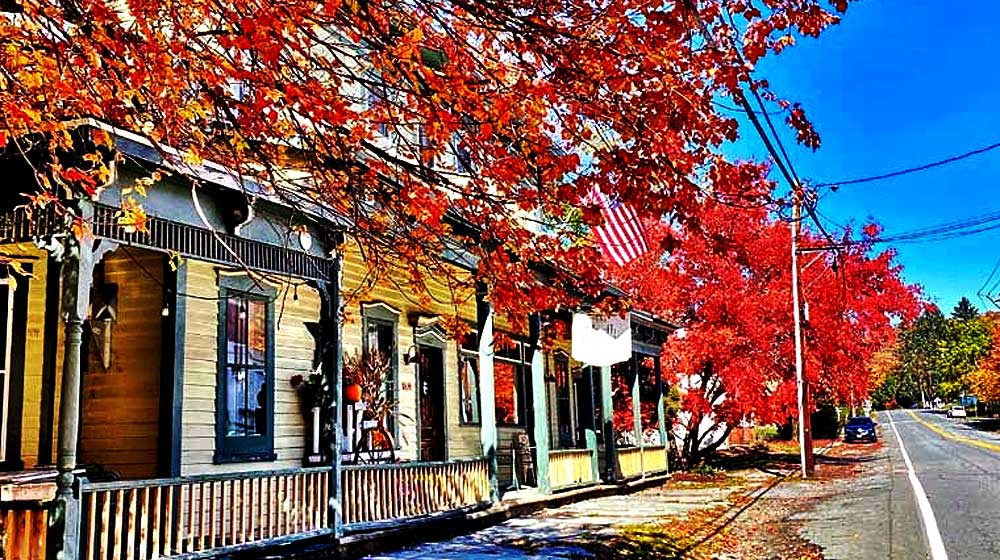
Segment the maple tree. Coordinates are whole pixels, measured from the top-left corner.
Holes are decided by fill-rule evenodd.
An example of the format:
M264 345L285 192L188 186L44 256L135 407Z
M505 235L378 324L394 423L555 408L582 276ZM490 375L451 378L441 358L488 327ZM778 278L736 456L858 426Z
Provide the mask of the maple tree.
M672 376L684 395L673 431L683 437L681 456L691 466L717 447L739 422L783 423L797 414L791 291L790 225L764 208L738 208L716 202L706 202L697 230L661 222L650 226L659 239L677 238L678 248L666 255L650 255L616 272L616 277L626 289L637 294L639 305L683 327L682 334L672 336L663 349L664 373ZM917 288L904 283L893 251L874 252L871 240L878 235L878 226L866 227L860 241L846 244L838 253L813 253L801 266L802 298L809 310L804 323L805 373L815 402L828 402L855 406L868 397L872 387L870 363L876 353L892 345L895 334L894 322L914 320L920 308ZM742 192L768 192L771 188L765 167L747 163L726 169L726 183ZM824 246L826 240L806 229L802 246ZM844 241L852 239L852 230L841 231Z
M1000 321L992 320L989 325L990 331L990 349L978 362L976 368L967 375L968 385L981 402L990 403L1000 402Z
M292 0L278 4L256 0L234 3L199 0L21 0L6 3L0 24L0 148L30 159L39 180L30 203L54 206L79 235L87 226L67 201L94 196L113 173L108 134L74 137L80 119L96 119L144 136L167 161L121 200L121 226L141 230L146 223L141 194L169 173L187 175L203 161L219 162L240 182L256 181L294 206L304 200L320 203L351 219L351 233L374 266L399 266L419 282L430 275L467 283L440 259L447 240L463 241L478 260L477 277L492 286L494 303L513 312L549 308L571 296L561 285L569 282L597 292L602 260L590 243L576 241L581 229L561 219L573 205L588 225L601 220L596 207L578 202L595 187L654 218L667 213L680 223L697 223L703 199L715 197L710 169L727 164L720 146L737 138L739 122L718 104L751 88L778 103L766 81L753 77L753 64L793 43L796 36L814 37L837 21L849 2L836 0L830 9L813 0L685 0L676 2L519 0L499 3L476 0ZM800 142L815 149L820 143L801 106L780 102ZM532 264L553 263L557 282L537 283ZM734 201L755 201L748 193L732 192ZM546 221L548 235L539 235L536 221Z

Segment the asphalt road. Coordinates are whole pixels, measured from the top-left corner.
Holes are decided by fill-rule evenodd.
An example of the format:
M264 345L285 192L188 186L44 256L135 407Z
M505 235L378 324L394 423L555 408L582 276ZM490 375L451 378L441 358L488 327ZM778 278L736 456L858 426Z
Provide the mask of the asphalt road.
M947 556L952 559L1000 559L1000 436L994 433L977 430L964 421L948 419L944 415L925 411L893 411L891 415L927 497L937 523ZM881 425L882 437L887 444L896 444L888 419L883 415Z

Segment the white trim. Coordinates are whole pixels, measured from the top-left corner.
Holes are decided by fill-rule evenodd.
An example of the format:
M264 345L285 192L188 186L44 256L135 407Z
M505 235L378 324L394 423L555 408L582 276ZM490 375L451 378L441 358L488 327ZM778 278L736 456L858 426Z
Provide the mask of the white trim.
M893 420L891 412L886 412L891 428L895 435L905 464L907 468L909 480L913 488L916 501L924 527L928 542L931 560L948 560L948 556L944 547L942 538L939 531L935 517L928 498L915 472L914 467L909 457L902 440Z
M9 403L10 397L9 389L11 373L10 364L13 325L14 303L14 291L9 279L1 279L0 285L7 286L8 295L7 300L7 319L5 327L6 333L6 340L2 367L3 377L3 393L0 397L0 406L2 406L2 424L0 424L0 461L6 461L7 445Z

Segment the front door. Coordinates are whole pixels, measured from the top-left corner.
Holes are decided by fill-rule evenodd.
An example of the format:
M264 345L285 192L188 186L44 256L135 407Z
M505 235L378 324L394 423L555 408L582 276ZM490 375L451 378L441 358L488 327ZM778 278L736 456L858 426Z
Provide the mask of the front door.
M420 461L445 461L444 391L444 367L443 350L437 347L425 346L419 346L420 359L418 371L418 379L420 415Z

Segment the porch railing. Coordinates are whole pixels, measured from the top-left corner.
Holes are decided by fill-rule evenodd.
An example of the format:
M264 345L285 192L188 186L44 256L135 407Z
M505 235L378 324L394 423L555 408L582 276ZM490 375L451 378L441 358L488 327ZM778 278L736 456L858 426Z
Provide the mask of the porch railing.
M592 458L593 454L597 450L583 449L570 449L568 450L553 450L549 452L549 477L551 488L556 489L598 482L594 476Z
M645 474L661 473L667 471L668 467L667 456L667 451L665 446L643 447L643 469Z
M329 480L331 468L322 468L102 483L83 482L82 502L81 559L86 560L146 560L240 546L296 535L305 535L327 530Z
M343 496L342 512L345 529L358 529L396 520L424 516L466 508L486 503L489 499L489 477L487 463L483 458L445 462L423 463L408 463L362 466L342 466Z
M627 479L641 477L643 474L643 466L642 449L639 447L629 447L627 448L618 448L617 455L618 465L622 478Z
M626 480L647 476L651 474L665 472L668 468L666 446L635 447L621 448L617 450L618 463L622 478Z
M46 546L48 511L46 505L30 505L20 504L16 507L9 507L5 504L0 510L0 514L3 518L3 529L4 537L2 549L3 558L7 560L19 560L40 559L46 557Z

